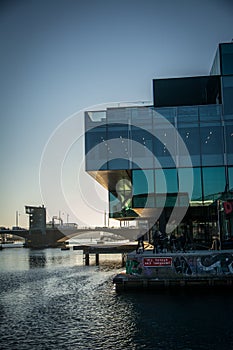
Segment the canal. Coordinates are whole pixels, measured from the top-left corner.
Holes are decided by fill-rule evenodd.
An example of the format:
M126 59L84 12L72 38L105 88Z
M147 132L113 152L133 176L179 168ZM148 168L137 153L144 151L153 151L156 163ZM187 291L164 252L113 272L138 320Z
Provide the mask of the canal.
M0 349L7 350L84 349L118 350L125 349L140 349L157 350L178 349L186 350L215 349L228 350L233 348L233 309L231 293L217 292L213 293L195 292L138 292L116 293L112 281L113 277L121 271L121 256L100 256L100 266L96 267L94 259L89 266L83 266L83 253L71 250L65 252L58 249L34 250L22 248L12 248L0 251Z

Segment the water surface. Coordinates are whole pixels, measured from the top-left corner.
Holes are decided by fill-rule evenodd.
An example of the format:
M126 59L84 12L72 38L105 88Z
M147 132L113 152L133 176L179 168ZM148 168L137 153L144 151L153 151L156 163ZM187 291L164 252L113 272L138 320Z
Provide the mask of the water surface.
M0 254L0 348L4 350L85 349L112 349L116 350L127 349L185 350L204 349L233 349L233 310L231 293L174 293L154 292L146 293L138 292L116 293L111 280L120 270L121 257L114 257L104 256L110 261L104 262L102 255L100 259L100 267L94 266L94 260L92 266L83 266L83 255L77 251L62 251L58 249L34 250L20 248L16 249L4 249Z

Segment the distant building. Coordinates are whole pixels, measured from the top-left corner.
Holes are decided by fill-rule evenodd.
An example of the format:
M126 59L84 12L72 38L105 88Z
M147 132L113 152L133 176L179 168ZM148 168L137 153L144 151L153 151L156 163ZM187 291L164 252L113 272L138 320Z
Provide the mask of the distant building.
M170 232L168 225L173 223L176 234L185 232L191 241L210 244L213 234L220 233L223 241L233 238L233 102L233 43L223 43L218 46L215 58L209 75L203 76L153 80L153 105L135 105L123 107L109 108L103 111L85 111L85 141L86 171L109 191L109 217L121 220L147 220L150 228L157 222L160 230ZM175 215L171 218L175 206Z

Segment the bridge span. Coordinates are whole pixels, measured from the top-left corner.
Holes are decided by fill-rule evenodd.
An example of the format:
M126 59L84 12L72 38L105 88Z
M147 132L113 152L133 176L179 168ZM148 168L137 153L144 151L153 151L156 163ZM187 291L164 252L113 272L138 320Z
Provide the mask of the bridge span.
M121 227L117 228L111 227L80 227L72 228L67 226L57 225L59 226L49 227L44 230L38 229L19 229L5 230L0 230L0 234L10 234L18 236L25 239L24 247L35 248L58 247L64 245L66 241L72 238L77 237L86 233L93 232L97 232L109 234L113 235L113 239L115 238L116 241L122 239L126 240L133 241L137 240L140 235L140 229L136 228Z
M29 229L21 228L17 226L12 229L0 229L0 234L10 234L25 238L25 247L33 248L37 248L58 247L64 245L67 240L89 232L99 232L112 234L115 240L123 240L135 241L146 231L142 232L138 227L117 227L119 228L111 227L80 227L76 224L69 223L63 225L61 218L53 217L52 223L46 224L46 208L43 206L39 207L29 206L25 206L25 210L29 217ZM57 226L54 221L54 220L55 218L61 222Z

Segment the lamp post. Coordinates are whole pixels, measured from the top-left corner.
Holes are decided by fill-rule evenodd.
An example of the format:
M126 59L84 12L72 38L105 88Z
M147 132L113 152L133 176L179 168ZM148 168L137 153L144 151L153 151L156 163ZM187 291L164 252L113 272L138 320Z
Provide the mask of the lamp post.
M221 202L219 199L217 202L217 211L218 227L219 240L220 246L220 251L222 247L222 214L221 216L222 208Z
M19 227L19 218L20 214L17 210L16 212L16 227Z

